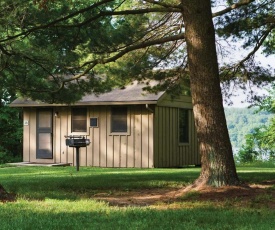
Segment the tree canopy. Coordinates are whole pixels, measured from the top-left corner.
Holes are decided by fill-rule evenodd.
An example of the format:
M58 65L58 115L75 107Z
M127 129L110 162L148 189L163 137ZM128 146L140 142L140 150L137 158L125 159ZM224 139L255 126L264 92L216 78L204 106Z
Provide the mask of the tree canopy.
M185 41L185 27L181 12L185 5L178 0L170 1L158 1L148 0L144 1L106 0L97 1L93 0L85 1L77 0L65 2L58 0L16 1L11 2L1 1L0 49L1 61L1 74L6 80L7 87L15 88L21 95L52 102L68 102L77 100L86 92L100 92L109 89L113 83L122 84L128 78L132 76L143 78L154 77L158 79L165 79L165 87L171 87L176 85L180 82L188 83L187 55ZM237 63L220 63L220 76L227 88L234 82L260 84L272 80L272 73L254 62L254 54L261 46L267 55L274 54L274 0L259 1L247 0L241 2L229 1L212 1L213 17L215 23L217 35L225 39L235 41L243 39L243 48L250 48L251 52ZM165 73L159 69L168 69L173 73ZM105 74L104 82L97 76Z

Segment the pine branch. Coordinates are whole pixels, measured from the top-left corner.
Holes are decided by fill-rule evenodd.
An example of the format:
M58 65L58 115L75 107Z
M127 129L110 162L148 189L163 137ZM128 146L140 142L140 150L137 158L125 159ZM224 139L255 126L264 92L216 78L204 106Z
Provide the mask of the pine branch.
M246 5L248 5L256 0L240 0L239 2L232 5L222 10L212 14L212 16L213 18L219 16L221 16L231 11Z
M87 67L82 73L78 74L71 78L63 80L63 81L59 89L51 93L56 93L63 89L66 83L80 78L85 75L96 66L100 64L104 64L112 62L114 62L125 55L126 54L132 51L149 47L155 45L163 44L163 43L181 40L185 38L185 34L184 33L180 33L180 34L175 35L147 41L148 42L141 42L141 43L126 47L125 49L119 52L113 56L108 58L96 59L85 63L80 67L84 67L87 66Z
M0 43L0 49L5 55L10 56L11 55Z
M246 61L250 59L260 48L267 37L275 27L275 25L271 27L262 34L264 35L262 35L252 51L242 60L236 65L241 65Z
M165 8L169 8L174 10L174 12L175 12L181 9L179 6L171 5L172 4L163 3L159 1L151 0L143 0L146 2L157 5L161 6Z
M32 33L41 30L48 28L55 27L80 27L88 23L95 21L100 18L108 16L133 15L140 15L148 13L165 12L169 13L170 12L180 12L180 9L176 9L177 11L174 9L159 7L153 8L139 9L133 10L111 11L101 11L95 16L81 23L69 25L61 24L58 23L66 22L65 21L85 12L92 10L99 7L100 6L113 1L115 0L103 0L99 2L75 12L70 14L66 16L55 20L46 24L45 24L38 26L34 26L34 27L22 32L12 36L9 36L5 38L0 40L0 44L1 43L15 39L23 36L27 36Z
M81 9L66 16L55 20L47 24L36 26L23 32L17 34L12 36L9 36L5 38L0 40L0 43L4 42L18 38L22 36L26 36L33 32L43 29L51 27L57 24L58 23L62 22L74 17L75 16L88 11L96 8L107 3L114 1L115 0L102 0L101 2L95 3L88 7Z

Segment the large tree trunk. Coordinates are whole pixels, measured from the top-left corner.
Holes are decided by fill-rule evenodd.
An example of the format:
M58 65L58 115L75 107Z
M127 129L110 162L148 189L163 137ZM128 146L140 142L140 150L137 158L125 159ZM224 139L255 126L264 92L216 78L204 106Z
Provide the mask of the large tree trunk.
M192 96L195 120L200 148L202 167L200 176L195 183L198 185L212 185L216 186L229 185L237 185L239 182L233 157L232 149L227 128L222 99L219 76L218 64L215 43L215 33L212 20L210 0L182 0L184 22L187 46Z

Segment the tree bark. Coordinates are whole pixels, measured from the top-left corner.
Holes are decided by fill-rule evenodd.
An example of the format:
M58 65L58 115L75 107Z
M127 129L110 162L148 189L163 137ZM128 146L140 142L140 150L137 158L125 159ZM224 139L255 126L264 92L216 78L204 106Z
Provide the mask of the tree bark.
M182 0L182 10L185 26L185 35L187 46L189 69L190 73L191 91L193 103L193 108L200 149L202 167L200 177L196 180L195 185L209 185L213 186L234 185L240 184L239 182L233 157L232 147L230 141L224 112L222 96L220 85L218 65L215 43L215 34L211 11L211 5L210 0Z

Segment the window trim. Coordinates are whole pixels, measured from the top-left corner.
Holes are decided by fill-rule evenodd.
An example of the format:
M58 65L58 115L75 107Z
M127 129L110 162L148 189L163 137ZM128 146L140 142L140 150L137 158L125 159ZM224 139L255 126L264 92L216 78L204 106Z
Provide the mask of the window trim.
M88 113L89 115L89 109L86 107L71 107L70 127L71 135L89 135L89 129L90 131L89 122L89 118ZM72 130L73 126L72 128L73 124L72 126L73 120L73 110L75 109L85 109L86 111L86 132L82 131L79 132L75 131Z
M190 132L190 113L191 115L190 111L192 110L185 108L179 108L178 111L178 141L179 145L189 145L190 143L190 135L191 137ZM187 136L188 134L187 141L185 142L181 142L180 137L180 110L185 110L187 113Z
M130 127L131 127L130 110L128 106L113 106L109 108L109 115L107 123L108 121L108 131L109 135L114 136L125 136L130 135L131 132ZM126 120L127 118L127 131L125 132L113 132L112 129L112 109L115 108L120 108L118 107L122 108L120 107L125 107L127 111Z

